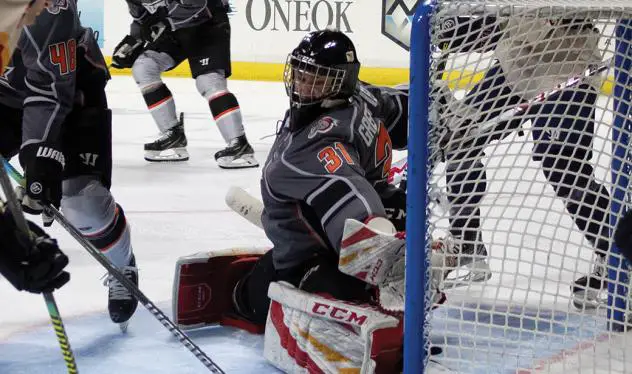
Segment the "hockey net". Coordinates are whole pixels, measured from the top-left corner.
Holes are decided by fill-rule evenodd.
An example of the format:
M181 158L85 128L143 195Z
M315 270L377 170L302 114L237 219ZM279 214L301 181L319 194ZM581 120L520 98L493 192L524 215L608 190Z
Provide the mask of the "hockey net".
M631 167L629 138L631 126L632 3L628 0L441 1L418 6L411 41L411 121L409 151L409 193L405 362L409 373L423 371L413 361L421 361L424 373L445 370L462 373L533 373L537 372L632 373L632 337L625 333L628 310L628 266L611 239L616 221L631 202L628 183ZM444 242L460 265L431 269L446 273L447 303L431 311L427 296L429 288L418 290L416 285L429 283L428 259L415 254L432 239L451 238ZM443 348L443 353L420 360L429 344ZM425 233L413 229L425 225ZM581 280L596 270L595 276Z

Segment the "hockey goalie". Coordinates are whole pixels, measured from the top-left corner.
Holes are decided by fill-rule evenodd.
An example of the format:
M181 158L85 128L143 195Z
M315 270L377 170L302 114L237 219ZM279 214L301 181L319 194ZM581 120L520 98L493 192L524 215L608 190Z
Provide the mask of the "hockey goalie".
M269 251L237 249L201 254L180 259L176 268L174 304L174 319L179 326L189 328L219 324L235 326L254 332L265 332L264 356L275 366L286 372L332 373L336 372L393 373L401 371L405 233L405 192L387 183L392 148L405 143L407 120L407 95L405 91L371 86L358 81L359 64L352 41L342 32L326 30L309 33L287 58L285 82L291 105L285 116L263 170L261 185L264 209L260 221L273 246ZM444 273L432 274L431 291L434 305L442 303L445 297L440 290ZM431 260L442 268L451 260L440 241Z

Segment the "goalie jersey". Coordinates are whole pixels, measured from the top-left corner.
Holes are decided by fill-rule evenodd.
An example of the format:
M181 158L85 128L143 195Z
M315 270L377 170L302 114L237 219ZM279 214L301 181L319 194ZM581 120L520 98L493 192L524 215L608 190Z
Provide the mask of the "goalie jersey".
M102 54L94 37L92 29L82 27L79 21L75 0L56 0L38 16L35 25L25 27L19 39L11 61L4 74L0 78L0 104L14 108L24 108L22 127L23 145L31 141L48 141L55 142L59 139L63 123L78 99L81 91L94 89L91 77L97 75L109 77Z
M306 123L290 124L290 111L286 113L263 170L261 189L264 205L262 221L266 234L274 245L273 260L276 269L287 269L302 263L318 255L331 257L337 261L345 220L351 218L362 221L375 216L387 217L379 195L380 191L388 186L386 182L390 168L393 145L389 132L395 136L396 149L406 144L407 124L407 95L405 91L359 84L355 95L347 102L331 108L323 108Z

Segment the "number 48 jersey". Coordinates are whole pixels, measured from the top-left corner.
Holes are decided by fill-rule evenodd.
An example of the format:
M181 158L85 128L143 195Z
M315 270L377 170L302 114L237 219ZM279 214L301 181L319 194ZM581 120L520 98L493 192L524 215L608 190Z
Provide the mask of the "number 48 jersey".
M402 91L365 85L360 85L350 103L322 110L316 118L306 125L290 126L290 118L287 114L264 166L261 187L264 206L262 221L266 234L274 245L273 258L276 269L286 269L304 263L319 253L328 256L335 256L339 251L345 220L351 218L362 221L372 216L387 216L379 195L380 188L385 186L390 168L393 145L389 133L406 133L407 121L407 94Z
M76 96L82 82L77 82L78 71L96 69L107 75L107 69L104 61L91 29L82 27L79 21L75 0L55 0L49 2L49 6L37 17L35 24L24 28L10 64L0 78L0 104L24 110L22 128L24 141L58 141L61 126L75 103ZM78 66L81 62L86 62L90 67ZM83 57L78 60L78 55Z

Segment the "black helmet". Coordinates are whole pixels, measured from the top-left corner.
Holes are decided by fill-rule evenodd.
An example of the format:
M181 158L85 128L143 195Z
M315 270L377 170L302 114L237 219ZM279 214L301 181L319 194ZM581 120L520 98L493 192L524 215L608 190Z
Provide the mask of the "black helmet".
M297 108L307 105L317 104L327 99L344 99L353 95L358 79L360 65L353 42L342 32L335 30L324 30L308 33L288 57L285 68L284 77L286 91L291 100L291 106Z

